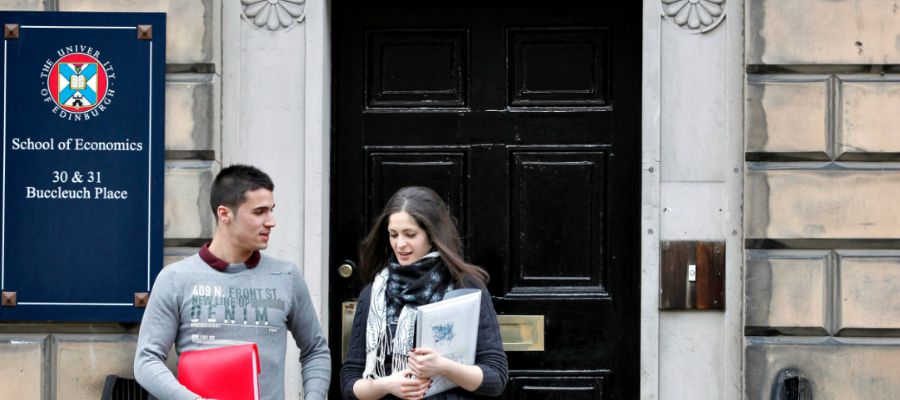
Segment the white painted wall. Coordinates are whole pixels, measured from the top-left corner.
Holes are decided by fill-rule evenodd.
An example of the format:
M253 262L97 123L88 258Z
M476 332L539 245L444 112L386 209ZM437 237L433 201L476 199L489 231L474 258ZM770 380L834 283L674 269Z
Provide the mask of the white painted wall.
M243 12L239 1L223 8L223 44L222 159L223 167L235 163L253 164L268 173L275 183L276 225L267 254L296 263L304 274L323 328L327 333L327 281L329 197L328 189L330 134L330 31L329 3L324 0L308 0L305 5L305 15L293 25L272 30L266 27L257 27ZM286 361L285 391L288 399L302 399L299 351L289 334Z
M643 93L642 140L643 145L642 204L642 274L641 399L736 399L742 396L742 282L743 256L741 214L743 163L743 2L731 0L724 2L725 16L720 23L692 32L664 15L666 4L658 0L644 0ZM726 242L726 310L722 311L659 311L659 242L672 240L713 240Z

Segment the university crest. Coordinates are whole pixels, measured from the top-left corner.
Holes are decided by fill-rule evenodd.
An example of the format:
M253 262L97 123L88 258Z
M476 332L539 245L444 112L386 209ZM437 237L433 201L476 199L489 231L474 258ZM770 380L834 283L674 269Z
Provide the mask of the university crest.
M108 85L108 77L102 65L96 58L84 53L73 53L60 58L52 67L48 77L48 88L50 95L60 107L71 113L84 113L90 111L102 102L107 93Z

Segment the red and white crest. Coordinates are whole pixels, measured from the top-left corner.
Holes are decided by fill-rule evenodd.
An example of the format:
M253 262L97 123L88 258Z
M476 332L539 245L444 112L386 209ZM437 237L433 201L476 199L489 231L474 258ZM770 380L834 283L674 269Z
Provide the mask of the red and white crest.
M99 60L89 55L81 53L73 53L60 58L53 66L49 75L47 84L51 96L61 108L73 113L83 113L91 110L101 103L107 94L108 80L106 72Z

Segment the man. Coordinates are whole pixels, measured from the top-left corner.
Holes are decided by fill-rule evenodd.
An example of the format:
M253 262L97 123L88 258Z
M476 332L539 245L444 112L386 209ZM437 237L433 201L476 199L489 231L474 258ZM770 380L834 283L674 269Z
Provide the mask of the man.
M141 325L135 360L135 376L138 382L153 395L164 400L195 400L201 397L179 384L165 364L170 347L175 342L177 353L252 342L258 345L260 361L259 390L261 399L285 399L284 376L286 345L286 331L290 331L301 351L303 386L306 400L325 399L330 379L330 356L305 281L296 265L261 254L259 250L267 248L270 232L275 227L273 190L274 186L268 175L251 166L233 165L221 171L213 183L210 194L210 203L218 222L213 241L203 246L198 254L164 268L157 278Z

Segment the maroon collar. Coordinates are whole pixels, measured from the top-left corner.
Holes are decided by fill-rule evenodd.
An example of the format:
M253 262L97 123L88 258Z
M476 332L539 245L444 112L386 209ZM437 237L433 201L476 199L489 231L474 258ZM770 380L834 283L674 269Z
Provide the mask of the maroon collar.
M199 257L211 267L220 271L224 271L230 264L211 253L208 248L211 243L205 243L199 251ZM254 268L259 264L261 257L261 253L258 251L254 251L248 259L243 263L249 268Z

